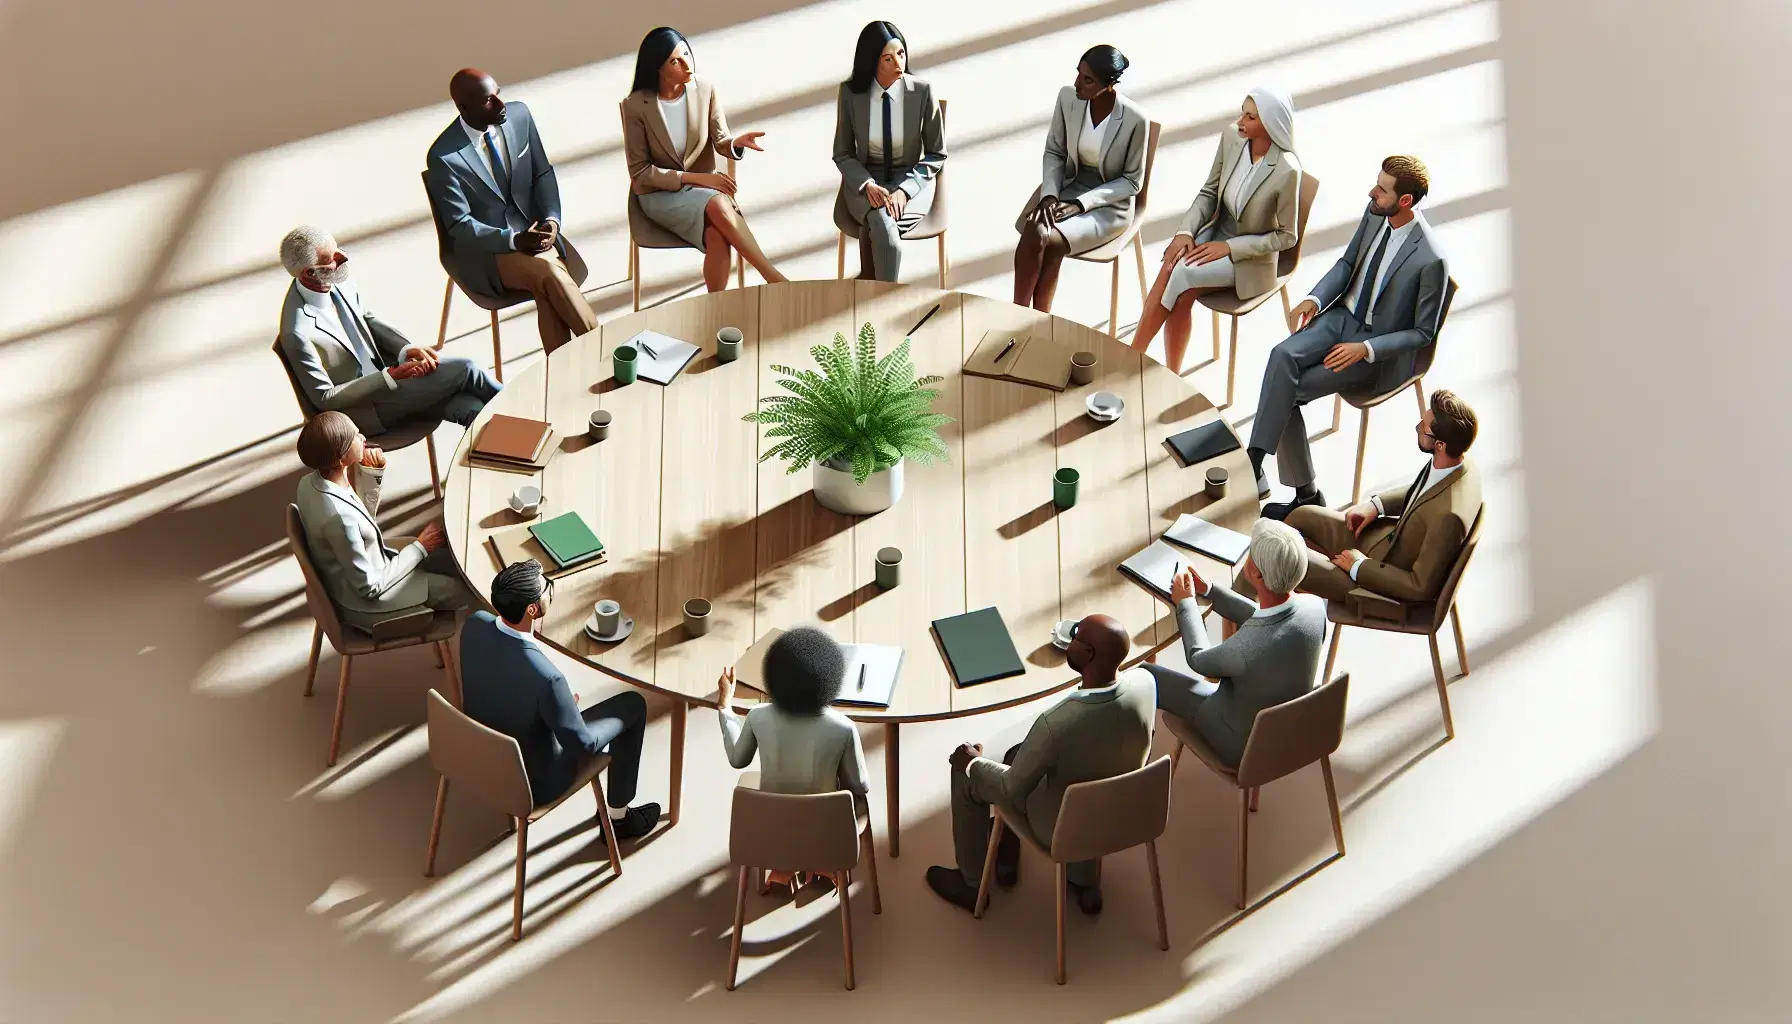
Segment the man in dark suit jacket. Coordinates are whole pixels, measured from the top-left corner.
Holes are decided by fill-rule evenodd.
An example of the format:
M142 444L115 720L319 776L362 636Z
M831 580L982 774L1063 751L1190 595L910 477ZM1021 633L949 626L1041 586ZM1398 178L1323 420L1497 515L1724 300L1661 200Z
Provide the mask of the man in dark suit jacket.
M605 793L618 839L643 836L658 822L661 807L655 802L629 807L635 795L646 724L646 700L632 689L607 699L581 713L567 682L530 635L535 622L544 616L549 597L539 564L529 560L508 566L492 583L491 600L502 619L483 611L473 613L461 627L461 667L464 712L481 724L517 739L536 805L559 798L571 784L582 761L608 749L611 759Z
M431 205L447 239L442 258L452 277L470 292L497 299L508 290L530 291L537 303L539 328L545 352L551 352L572 337L594 330L598 321L578 287L584 268L561 235L561 206L557 179L527 106L500 100L497 83L483 71L467 68L454 74L449 91L461 115L433 143L427 156L426 177Z
M1291 314L1298 330L1273 350L1266 367L1248 448L1261 499L1270 493L1262 468L1265 455L1276 454L1280 481L1295 489L1294 501L1265 505L1263 516L1283 520L1296 506L1325 504L1316 484L1301 406L1317 398L1340 393L1378 393L1411 377L1420 350L1435 343L1449 276L1446 260L1425 220L1413 209L1429 190L1428 172L1421 161L1412 156L1393 156L1384 160L1368 206L1342 256Z

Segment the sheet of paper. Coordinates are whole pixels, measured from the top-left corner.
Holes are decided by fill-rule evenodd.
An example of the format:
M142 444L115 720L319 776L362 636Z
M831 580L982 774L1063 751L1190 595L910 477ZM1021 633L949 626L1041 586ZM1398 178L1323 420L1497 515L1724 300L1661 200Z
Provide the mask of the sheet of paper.
M626 343L636 348L638 353L637 372L640 378L664 385L670 384L698 352L697 346L653 331L641 331Z
M1194 515L1185 513L1163 534L1166 539L1236 566L1248 553L1251 537L1215 524Z

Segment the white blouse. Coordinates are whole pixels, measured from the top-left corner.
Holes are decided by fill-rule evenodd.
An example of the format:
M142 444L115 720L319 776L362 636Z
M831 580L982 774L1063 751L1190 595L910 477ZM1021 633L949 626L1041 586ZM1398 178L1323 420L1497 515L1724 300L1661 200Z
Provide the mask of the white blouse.
M1248 141L1242 158L1235 164L1232 173L1223 190L1224 201L1233 218L1237 219L1255 184L1267 170L1267 150L1263 158L1252 160Z
M677 99L669 101L663 98L658 99L659 109L675 154L682 158L688 141L687 109L689 100L688 87Z
M1077 145L1077 158L1080 166L1090 168L1098 168L1101 152L1117 112L1117 105L1101 123L1099 127L1094 125L1092 117L1092 103L1084 103L1084 117Z

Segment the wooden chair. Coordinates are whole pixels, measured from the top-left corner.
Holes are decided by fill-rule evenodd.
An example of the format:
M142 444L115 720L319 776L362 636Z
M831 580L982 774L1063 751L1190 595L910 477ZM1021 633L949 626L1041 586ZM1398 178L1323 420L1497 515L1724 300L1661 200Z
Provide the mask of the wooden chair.
M691 247L686 241L649 218L641 207L638 197L630 187L626 201L630 240L628 273L632 284L634 311L640 311L641 304L640 250L644 248L665 250ZM744 287L745 261L736 253L734 257L737 288ZM727 173L731 178L736 176L737 162L730 156L727 160Z
M1470 671L1456 599L1458 586L1477 545L1485 507L1484 503L1471 525L1459 554L1435 602L1404 604L1374 597L1359 598L1349 602L1328 601L1327 618L1334 626L1326 663L1326 673L1330 673L1336 660L1342 632L1344 626L1427 636L1447 741L1454 738L1453 722L1437 637L1447 617L1452 625L1462 678ZM1384 604L1393 615L1376 614Z
M1142 238L1142 230L1162 127L1161 123L1151 120L1148 124L1148 141L1142 186L1134 201L1134 211L1130 225L1119 237L1082 254L1071 254L1068 258L1088 262L1111 264L1109 337L1118 337L1118 298L1120 283L1119 261L1129 245L1135 252L1142 304L1147 298L1149 289ZM1043 191L1041 186L1035 189L1025 208L1031 210Z
M497 381L503 383L503 365L498 311L533 300L533 295L527 291L508 290L498 299L477 294L461 284L461 291L476 305L489 312L494 357L493 372ZM449 266L450 239L429 191L426 170L421 176L437 237L439 259L448 277L446 286L436 349L441 349L445 344L452 297L457 283ZM582 285L588 276L588 266L569 239L562 238L565 266L575 283Z
M1250 299L1240 299L1235 291L1206 292L1197 297L1198 302L1212 311L1213 360L1220 359L1220 316L1225 315L1231 317L1226 398L1221 408L1230 408L1234 401L1239 325L1240 319L1266 302L1272 294L1280 296L1284 311L1284 325L1288 324L1292 308L1286 289L1298 265L1306 234L1309 215L1319 187L1319 179L1303 169L1297 206L1297 237L1294 246L1278 253L1276 287Z
M1096 860L1143 844L1152 885L1159 950L1169 949L1160 873L1155 843L1167 826L1173 765L1169 757L1161 757L1140 769L1107 779L1073 784L1065 790L1049 848L1040 844L1024 821L1016 820L1008 810L997 804L973 915L980 919L987 906L999 842L1004 828L1010 829L1027 845L1055 862L1056 984L1066 983L1066 889L1069 863Z
M1185 747L1222 778L1238 788L1240 797L1239 874L1237 906L1241 911L1247 906L1248 832L1249 814L1257 809L1259 788L1315 762L1319 763L1328 801L1337 854L1345 854L1341 817L1329 756L1340 746L1344 722L1349 676L1344 674L1294 700L1258 711L1237 769L1230 768L1184 719L1165 713L1165 725L1179 742L1173 757L1177 764Z
M947 288L949 268L946 237L947 225L946 191L944 187L945 170L943 166L935 178L935 189L932 205L920 221L900 236L905 241L937 239L939 288ZM859 240L862 228L852 217L846 207L843 182L833 209L833 219L839 232L837 244L837 278L844 279L847 237ZM941 99L939 104L943 129L948 101Z
M411 418L367 440L387 452L393 452L413 445L420 440L425 443L429 461L433 496L439 501L443 496L439 474L437 455L432 435L442 422L439 418ZM281 349L279 338L275 337L273 352L280 363L292 388L304 421L309 421L315 413L296 375Z
M326 766L333 766L337 760L353 659L359 656L426 644L435 644L437 665L450 673L446 643L455 634L457 614L451 611L421 612L378 625L371 634L345 628L335 606L324 589L308 549L297 506L289 504L286 521L289 544L302 571L306 600L315 620L304 697L312 696L322 639L327 636L341 660L339 687Z
M1360 498L1370 411L1411 386L1414 390L1421 418L1427 407L1422 380L1434 360L1436 345L1436 337L1440 335L1458 287L1454 277L1448 279L1439 314L1433 342L1416 352L1413 375L1396 386L1379 394L1367 396L1335 395L1332 431L1336 431L1340 425L1342 405L1347 402L1361 412L1351 503L1356 503Z
M470 790L477 800L512 817L517 840L511 940L520 940L522 931L528 827L588 783L596 799L596 810L613 874L621 875L620 849L607 808L600 776L612 761L608 754L599 754L584 762L568 789L537 807L516 739L480 724L457 709L434 688L428 694L429 751L431 763L440 774L424 874L432 878L450 780Z
M757 773L746 773L734 791L730 827L730 859L737 867L737 893L726 989L736 988L749 876L767 868L827 875L832 880L839 902L844 951L846 990L856 987L849 891L853 870L863 857L867 864L874 914L881 914L881 897L878 885L875 848L870 813L861 814L852 792L846 790L806 795L775 794L759 790Z

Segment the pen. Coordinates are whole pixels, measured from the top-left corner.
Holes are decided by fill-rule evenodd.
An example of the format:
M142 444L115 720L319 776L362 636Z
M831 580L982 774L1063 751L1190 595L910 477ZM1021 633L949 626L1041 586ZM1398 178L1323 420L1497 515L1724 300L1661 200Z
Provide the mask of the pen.
M907 336L911 336L921 328L941 306L937 303L907 332Z
M862 662L860 668L857 683L857 691L863 691L865 685L866 673L866 665Z
M657 352L643 340L638 342L639 347L646 352L651 358L658 359Z
M1005 357L1007 353L1015 344L1014 339L1010 338L1009 340L995 358L994 363L999 364L1001 360Z

